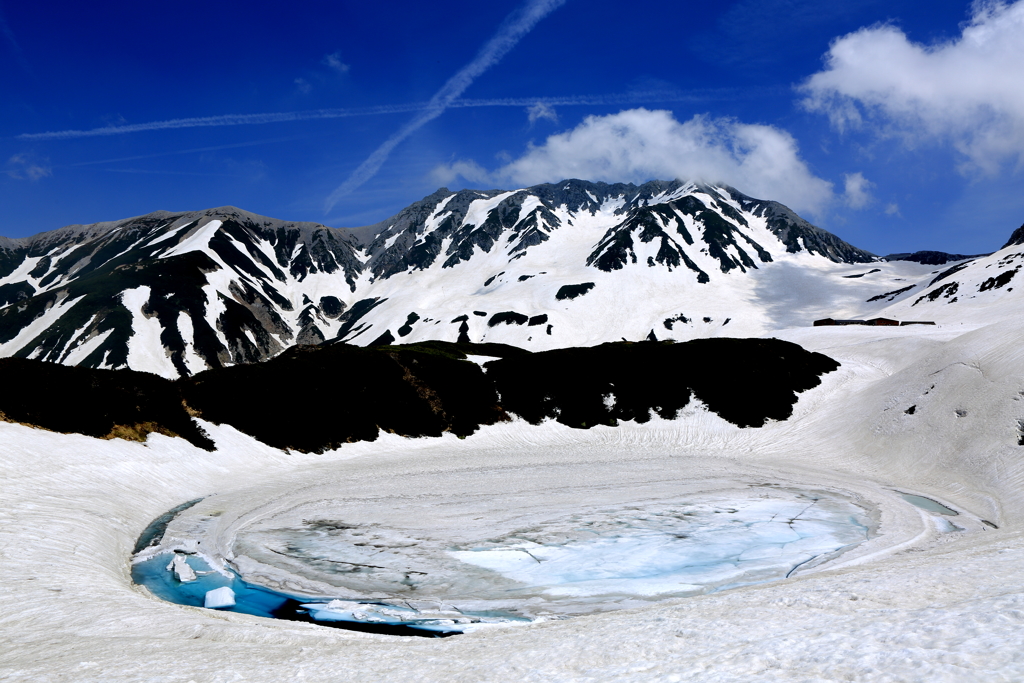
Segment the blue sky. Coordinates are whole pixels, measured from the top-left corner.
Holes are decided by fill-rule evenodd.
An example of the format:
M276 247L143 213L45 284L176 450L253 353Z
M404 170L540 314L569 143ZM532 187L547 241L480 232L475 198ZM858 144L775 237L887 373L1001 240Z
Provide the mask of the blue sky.
M709 3L552 0L414 3L270 2L84 3L0 2L0 234L14 238L70 224L118 219L159 209L193 210L228 204L277 218L353 227L382 220L439 187L511 188L573 176L597 180L639 181L675 175L725 181L750 195L783 201L817 224L876 254L924 249L971 253L995 250L1024 219L1024 3L888 0L850 0L844 3L780 0Z

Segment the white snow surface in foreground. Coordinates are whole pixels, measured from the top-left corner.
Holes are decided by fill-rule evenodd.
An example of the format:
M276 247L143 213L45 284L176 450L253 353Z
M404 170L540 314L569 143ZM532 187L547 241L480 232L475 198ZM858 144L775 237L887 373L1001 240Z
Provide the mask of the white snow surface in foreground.
M1024 449L1018 442L1024 410L1024 325L1009 317L980 328L801 328L776 333L843 363L821 386L802 395L791 419L758 429L739 429L696 406L674 420L581 431L550 423L535 428L518 421L490 427L467 439L403 439L390 435L321 455L280 452L226 427L203 424L219 446L212 454L155 433L146 444L57 434L0 422L0 591L0 678L6 681L508 681L1008 681L1024 679ZM358 499L388 493L394 520L416 508L399 503L432 498L440 508L486 483L480 494L514 507L545 495L600 495L600 484L616 474L639 491L653 487L685 493L768 484L799 490L818 488L854 497L878 509L878 535L835 560L786 580L607 613L479 631L442 640L373 635L168 604L131 583L129 557L138 535L155 517L187 500L215 494L225 505L189 519L209 525L210 537L228 543L242 530L294 500L313 501L302 490L343 480ZM958 511L956 532L903 499L903 493L925 496ZM213 557L227 548L203 548Z

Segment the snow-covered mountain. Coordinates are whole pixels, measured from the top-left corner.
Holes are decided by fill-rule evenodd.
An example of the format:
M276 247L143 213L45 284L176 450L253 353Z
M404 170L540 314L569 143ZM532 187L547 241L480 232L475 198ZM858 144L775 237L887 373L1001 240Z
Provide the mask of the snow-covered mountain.
M754 199L728 187L680 181L614 185L571 180L512 191L439 190L379 224L349 230L275 220L230 207L183 213L158 212L121 221L72 226L18 240L0 238L0 354L92 367L142 369L169 377L273 357L290 346L335 340L362 344L435 340L509 343L534 350L648 338L681 340L714 336L756 336L825 316L850 317L901 305L911 292L923 291L934 266L912 261L884 262L807 222L778 202Z
M1024 279L1014 279L1024 266L1024 226L1016 230L1006 244L995 253L973 257L933 271L916 283L909 283L881 296L883 301L893 302L880 314L898 319L925 318L941 323L965 323L980 324L1013 315L1013 308L1020 305L1019 299Z
M174 381L141 373L101 371L12 358L0 361L6 394L0 407L0 567L5 593L0 677L13 680L134 680L145 677L210 678L361 680L381 678L607 680L829 680L1024 680L1024 634L1019 617L1024 600L1024 323L1020 317L1024 227L992 255L900 254L874 260L779 208L724 189L682 184L615 188L571 182L510 193L439 193L380 225L350 231L273 221L232 209L150 216L0 242L0 353L97 366L130 366L172 376L220 364L238 364ZM565 596L630 609L525 626L499 626L445 641L353 634L294 621L175 605L161 600L160 581L203 601L204 581L232 582L239 591L253 585L311 599L333 615L371 589L373 604L466 623L468 590L496 586L531 610ZM510 346L433 343L403 347L293 346L301 342L447 339L508 340L534 350L652 333L661 338L761 335L779 339L711 339L679 344L617 344L530 354ZM935 327L810 327L815 317L935 320ZM171 568L199 560L222 570L179 586ZM861 534L838 548L803 532L841 527ZM652 601L713 586L700 598Z

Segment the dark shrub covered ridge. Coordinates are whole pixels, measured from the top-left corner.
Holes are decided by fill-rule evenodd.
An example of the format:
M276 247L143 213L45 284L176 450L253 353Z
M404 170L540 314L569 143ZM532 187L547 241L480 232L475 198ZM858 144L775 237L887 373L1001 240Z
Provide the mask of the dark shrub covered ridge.
M104 439L119 438L142 441L152 432L182 437L199 447L212 451L214 444L192 419L183 405L173 382L153 374L126 370L101 370L19 358L0 359L0 419L64 433L77 433Z
M648 421L652 413L671 420L695 398L726 420L741 427L761 427L768 420L787 420L799 393L820 384L820 376L840 367L834 360L781 340L716 338L684 342L620 342L534 353L506 345L439 342L363 347L340 344L292 347L270 361L211 370L176 381L129 370L98 370L24 359L0 359L0 419L55 431L143 441L150 431L183 438L210 451L214 444L191 417L231 426L271 446L305 452L324 452L347 442L374 440L383 431L411 437L439 436L445 432L467 437L481 427L518 416L535 425L549 418L576 429L616 424L621 420ZM494 357L483 367L466 359L466 355Z

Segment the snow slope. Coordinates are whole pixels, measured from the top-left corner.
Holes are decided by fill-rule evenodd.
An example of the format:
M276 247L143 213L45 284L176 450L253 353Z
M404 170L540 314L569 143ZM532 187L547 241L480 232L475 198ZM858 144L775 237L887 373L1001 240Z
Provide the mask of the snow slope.
M145 444L54 434L0 422L0 477L3 484L0 556L4 610L0 618L0 675L6 680L133 681L338 680L823 681L1006 681L1024 678L1024 507L1021 429L1024 362L1019 343L1024 324L1006 317L984 325L889 328L795 328L775 333L838 359L844 366L801 397L792 418L757 429L740 429L696 407L676 420L579 431L551 423L534 428L519 422L494 425L467 439L407 440L388 436L320 456L275 451L229 429L204 424L219 446L212 454L154 433ZM210 537L222 539L293 500L323 499L323 491L380 506L395 524L417 507L403 507L402 500L432 500L439 509L475 490L507 504L543 500L549 490L599 503L606 482L691 491L765 483L795 488L822 487L852 496L878 509L880 534L840 559L779 582L620 611L433 640L370 635L179 606L157 600L130 582L128 558L139 532L156 516L185 501L217 492L222 505L194 518L221 530ZM906 502L899 492L927 496L958 511L956 533L943 530L933 515Z

